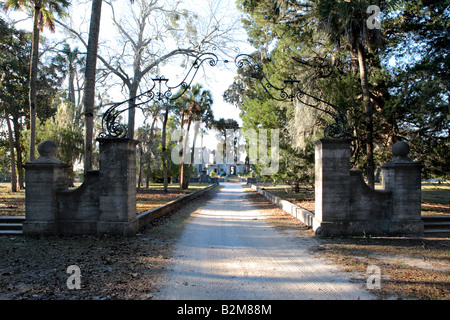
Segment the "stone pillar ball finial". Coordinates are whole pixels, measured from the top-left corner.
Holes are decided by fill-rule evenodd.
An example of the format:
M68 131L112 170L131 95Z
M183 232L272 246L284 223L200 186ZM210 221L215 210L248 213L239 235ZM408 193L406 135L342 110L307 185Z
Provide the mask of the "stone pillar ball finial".
M408 144L404 141L399 141L394 144L392 148L392 152L395 157L400 157L402 158L407 157L408 153L409 155L410 148Z
M41 157L56 157L56 154L57 148L54 142L47 140L42 142L38 145L37 149Z

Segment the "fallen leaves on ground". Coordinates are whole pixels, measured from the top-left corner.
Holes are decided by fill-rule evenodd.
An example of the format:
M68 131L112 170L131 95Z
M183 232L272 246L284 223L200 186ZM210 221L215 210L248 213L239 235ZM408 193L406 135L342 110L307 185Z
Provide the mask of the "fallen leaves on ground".
M183 222L211 197L207 194L203 197L191 201L183 207L154 221L143 229L135 236L126 238L110 236L17 236L0 236L0 299L55 300L93 300L116 299L151 299L170 260L173 245L183 228ZM67 273L67 268L72 265L79 266L81 274L81 289L68 289L67 280L72 275Z

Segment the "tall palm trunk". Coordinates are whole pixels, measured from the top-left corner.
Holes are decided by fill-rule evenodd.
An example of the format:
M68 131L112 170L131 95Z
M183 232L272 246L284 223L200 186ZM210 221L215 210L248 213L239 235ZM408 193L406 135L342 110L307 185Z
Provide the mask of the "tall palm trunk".
M188 188L188 168L190 168L190 166L184 162L185 158L188 153L188 151L189 133L191 124L191 120L189 120L187 125L186 134L184 135L183 142L183 153L180 165L180 186L182 190L184 190Z
M151 158L154 135L153 132L154 132L154 128L158 119L155 115L151 126L150 133L149 141L148 146L148 154L147 171L146 188L150 188L149 187L151 176Z
M187 172L187 176L183 190L184 189L188 189L189 187L190 180L194 166L195 154L195 147L196 143L197 135L200 125L200 121L195 121L194 128L193 147L192 145L191 159Z
M22 154L23 152L23 148L21 142L21 133L22 127L20 123L19 122L19 116L17 115L12 115L12 120L14 136L14 141L16 153L16 170L18 178L19 189L23 190L24 188L24 175L22 166L23 162Z
M168 119L169 110L169 106L167 104L166 109L166 110L163 121L162 136L162 151L163 165L164 185L164 193L167 193L168 187L168 177L167 158L166 137L166 130Z
M185 150L184 146L185 146L184 138L184 133L183 129L184 125L184 111L182 111L181 119L180 124L181 122L180 129L180 134L178 142L180 146L179 157L180 155L180 161L179 180L180 188L182 188L184 183L184 154Z
M7 113L5 118L7 124L8 132L8 136L10 152L11 160L10 159L11 165L10 164L11 172L11 192L17 192L17 178L15 164L16 166L16 160L14 146L14 142L12 129L10 121L9 116Z
M30 71L29 94L30 124L30 153L29 158L32 162L35 158L35 149L36 127L36 109L37 77L39 57L39 45L40 27L39 29L41 10L41 1L36 1L34 9L33 31L32 54L31 52Z
M367 182L370 187L374 188L374 175L375 171L374 158L373 135L373 107L370 98L369 84L368 83L366 66L364 56L364 47L360 42L357 47L358 59L363 100L364 109L365 113L366 133L366 141L367 163L367 170L366 174Z
M100 27L101 10L102 0L92 0L92 7L88 45L86 61L85 78L86 79L84 96L85 118L85 148L84 152L85 154L84 173L92 169L93 138L94 120L95 87L96 77L97 56Z
M138 188L141 188L143 177L143 173L144 157L144 153L142 144L140 144L139 146L138 144L139 161L139 165L138 182Z

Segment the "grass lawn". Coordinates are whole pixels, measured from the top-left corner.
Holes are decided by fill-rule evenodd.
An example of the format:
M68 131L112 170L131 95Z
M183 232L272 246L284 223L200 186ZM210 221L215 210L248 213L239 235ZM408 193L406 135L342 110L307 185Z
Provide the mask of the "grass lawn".
M137 194L137 212L139 213L147 211L207 186L207 183L191 183L188 190L181 190L178 184L169 184L167 194L163 194L163 185L154 183L150 185L149 189L143 188L139 188ZM422 184L422 215L446 215L450 214L450 184ZM314 213L314 189L309 186L302 187L299 193L295 193L289 185L278 185L274 186L268 184L263 187L268 191L282 198L308 210ZM25 215L25 191L22 190L15 193L11 192L9 183L0 183L0 216L4 216ZM377 185L377 188L381 187Z
M204 183L191 183L188 190L181 190L178 184L168 184L168 192L164 195L163 188L163 184L151 184L149 188L138 188L137 193L137 201L136 208L138 214L152 209L165 204L176 199L206 187L210 184ZM15 193L10 191L10 183L0 183L0 216L10 216L25 215L25 191L21 190Z
M10 216L25 215L25 190L21 190L17 192L11 192L10 183L0 183L0 216Z
M423 184L422 187L422 215L450 215L450 184Z
M148 189L146 188L138 188L137 193L137 199L136 208L138 214L155 208L163 205L169 202L204 188L210 184L207 183L190 183L188 190L181 190L178 184L168 185L168 192L164 193L163 184L151 184Z
M281 198L301 207L309 211L314 213L314 188L310 186L302 186L299 192L295 193L293 188L291 186L282 184L277 186L265 184L263 185L265 186L259 185L269 192Z

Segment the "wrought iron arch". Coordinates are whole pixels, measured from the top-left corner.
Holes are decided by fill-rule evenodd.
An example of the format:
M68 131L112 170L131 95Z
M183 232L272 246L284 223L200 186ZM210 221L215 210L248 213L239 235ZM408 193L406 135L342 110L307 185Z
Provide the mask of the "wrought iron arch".
M217 55L213 53L202 53L197 55L191 67L183 79L175 85L169 85L169 80L163 76L157 76L152 79L153 83L152 87L148 90L137 96L118 103L114 103L103 115L102 120L102 133L100 133L100 138L125 138L127 135L127 129L125 125L120 123L120 116L125 112L131 108L138 108L142 110L144 106L151 102L155 102L163 104L168 104L178 99L185 94L203 64L207 64L212 67L216 66L219 60ZM130 106L131 100L135 102Z
M151 102L155 102L165 104L171 103L183 96L189 88L202 65L206 64L212 67L216 66L220 60L216 54L212 53L202 53L197 55L192 65L181 82L173 86L168 85L169 79L162 76L158 76L152 79L153 83L152 88L137 96L132 98L118 103L114 103L103 115L102 120L102 131L100 138L123 138L127 136L127 129L125 125L120 123L120 115L131 108L139 108L142 110L145 105ZM324 136L330 138L341 138L347 135L348 127L348 119L342 109L335 105L305 92L300 89L300 80L290 79L284 80L284 87L278 87L272 84L264 73L262 67L257 63L253 57L247 54L238 54L234 61L237 68L250 67L254 76L259 82L269 96L273 99L279 101L292 101L296 100L302 104L320 111L330 116L335 121L324 128ZM307 102L305 98L309 98L315 103ZM229 62L228 60L222 60L225 64ZM131 100L135 102L130 105Z

